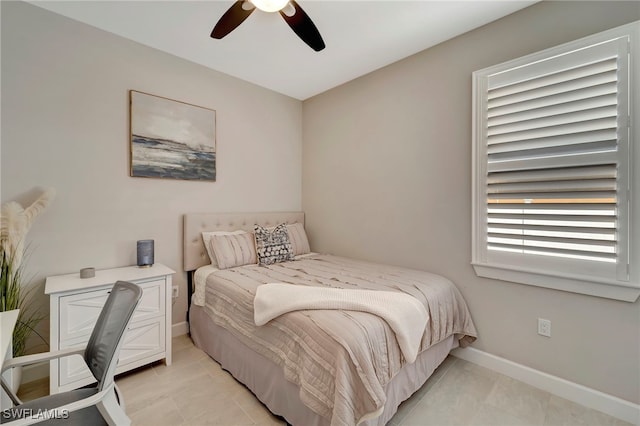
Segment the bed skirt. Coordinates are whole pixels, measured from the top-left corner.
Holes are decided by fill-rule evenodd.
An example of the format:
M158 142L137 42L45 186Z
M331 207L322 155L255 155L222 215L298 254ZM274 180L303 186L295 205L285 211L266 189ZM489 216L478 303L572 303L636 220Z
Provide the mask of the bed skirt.
M192 304L190 310L190 334L196 346L203 350L218 362L238 380L249 388L272 413L284 417L291 425L320 426L329 425L330 419L323 418L304 405L300 399L298 386L286 380L282 368L268 359L252 350L225 329L215 324L202 307ZM459 345L453 335L419 354L415 362L404 366L385 388L387 399L383 412L379 417L365 421L360 425L369 426L383 426L393 417L399 405L421 387L452 350Z

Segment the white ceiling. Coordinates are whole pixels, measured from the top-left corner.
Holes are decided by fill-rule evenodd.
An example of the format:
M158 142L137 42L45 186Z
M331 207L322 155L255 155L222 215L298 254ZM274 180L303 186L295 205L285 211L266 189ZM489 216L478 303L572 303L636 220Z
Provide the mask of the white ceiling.
M298 0L299 4L313 20L323 37L327 47L322 52L315 52L296 36L279 14L255 10L244 23L222 40L211 39L209 35L216 22L232 4L234 0L186 1L85 1L29 1L38 6L174 55L301 100L308 98L535 3L537 0L516 1L512 0L438 1L416 0L373 1L357 0Z

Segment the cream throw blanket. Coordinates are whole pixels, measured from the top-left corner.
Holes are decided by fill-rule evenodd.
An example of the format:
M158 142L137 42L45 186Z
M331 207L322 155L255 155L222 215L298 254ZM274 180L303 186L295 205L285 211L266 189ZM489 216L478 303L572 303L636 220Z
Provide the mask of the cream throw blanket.
M394 332L402 352L407 362L413 363L418 355L422 339L429 317L424 305L417 299L405 293L386 291L347 289L318 287L310 287L279 283L271 283L258 286L254 300L254 320L256 325L260 326L285 313L299 310L338 309L367 312L378 316L385 320Z

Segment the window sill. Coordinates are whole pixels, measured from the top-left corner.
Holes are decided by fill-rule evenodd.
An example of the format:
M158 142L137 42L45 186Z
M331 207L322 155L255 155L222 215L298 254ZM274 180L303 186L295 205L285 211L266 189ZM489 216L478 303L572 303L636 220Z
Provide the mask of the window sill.
M529 271L501 265L478 263L472 263L475 271L476 275L482 277L552 289L581 294L629 302L635 302L640 295L640 286L631 284L605 283L591 281L584 279L569 277L561 277L553 275L549 275L535 271Z

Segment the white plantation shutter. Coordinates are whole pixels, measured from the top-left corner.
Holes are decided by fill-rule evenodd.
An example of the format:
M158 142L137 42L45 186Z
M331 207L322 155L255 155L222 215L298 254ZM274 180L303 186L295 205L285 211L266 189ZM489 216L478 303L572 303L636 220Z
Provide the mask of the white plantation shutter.
M623 35L596 41L589 45L534 55L529 62L520 60L474 73L475 174L474 179L474 265L500 265L504 268L538 270L548 275L599 277L605 281L629 282L630 176L630 60L630 36Z

